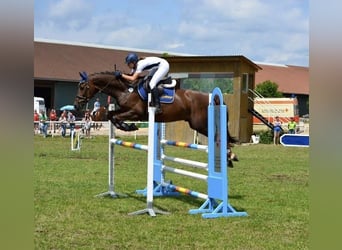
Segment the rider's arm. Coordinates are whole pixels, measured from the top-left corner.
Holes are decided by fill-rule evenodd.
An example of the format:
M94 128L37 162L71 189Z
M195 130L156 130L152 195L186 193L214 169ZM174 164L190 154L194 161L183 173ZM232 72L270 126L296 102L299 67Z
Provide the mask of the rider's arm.
M136 72L132 75L129 75L122 73L122 78L123 78L130 81L136 81L134 80L138 79L140 73Z

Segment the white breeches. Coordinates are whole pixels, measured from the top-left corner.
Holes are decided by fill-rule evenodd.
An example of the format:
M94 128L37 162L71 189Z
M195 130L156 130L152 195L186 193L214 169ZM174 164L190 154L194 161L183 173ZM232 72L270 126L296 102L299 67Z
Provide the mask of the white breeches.
M161 79L167 75L169 71L169 64L166 60L161 62L160 62L159 66L157 70L153 76L149 84L150 85L150 89L153 89Z

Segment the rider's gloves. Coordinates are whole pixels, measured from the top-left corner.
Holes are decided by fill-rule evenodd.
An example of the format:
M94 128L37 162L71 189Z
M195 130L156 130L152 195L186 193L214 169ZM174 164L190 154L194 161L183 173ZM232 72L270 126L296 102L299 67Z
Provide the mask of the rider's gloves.
M114 72L114 74L117 79L120 78L121 78L122 74L120 70L119 72L118 70Z

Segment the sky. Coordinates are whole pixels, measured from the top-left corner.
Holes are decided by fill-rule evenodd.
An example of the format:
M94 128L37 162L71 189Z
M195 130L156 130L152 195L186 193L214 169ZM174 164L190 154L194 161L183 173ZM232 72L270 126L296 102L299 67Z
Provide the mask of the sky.
M182 53L194 55L215 56L242 55L255 62L259 62L303 66L308 67L309 63L309 0L284 0L278 1L268 0L163 0L44 0L34 0L34 38L57 40L69 42L87 43L100 45L162 51L166 53Z

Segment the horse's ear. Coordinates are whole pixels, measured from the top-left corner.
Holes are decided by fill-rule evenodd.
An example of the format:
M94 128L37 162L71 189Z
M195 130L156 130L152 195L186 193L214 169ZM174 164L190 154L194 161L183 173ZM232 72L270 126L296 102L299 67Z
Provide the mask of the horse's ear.
M82 80L85 81L88 79L87 73L84 71L83 72L79 72L80 75Z

